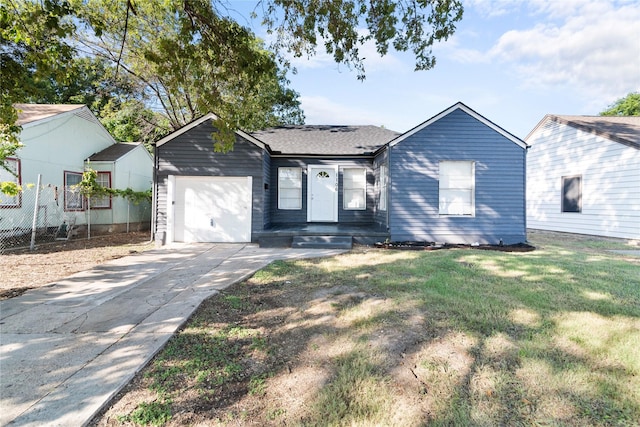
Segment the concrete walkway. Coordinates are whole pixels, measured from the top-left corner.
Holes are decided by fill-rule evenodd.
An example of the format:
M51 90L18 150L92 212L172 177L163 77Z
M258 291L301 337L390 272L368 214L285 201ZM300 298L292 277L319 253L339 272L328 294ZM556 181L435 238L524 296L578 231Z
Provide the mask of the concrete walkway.
M84 426L159 351L178 328L182 326L204 299L229 286L248 277L274 260L318 257L336 254L343 251L310 249L262 249L253 245L235 244L185 244L150 251L118 259L71 276L52 285L30 291L19 297L0 302L0 426Z

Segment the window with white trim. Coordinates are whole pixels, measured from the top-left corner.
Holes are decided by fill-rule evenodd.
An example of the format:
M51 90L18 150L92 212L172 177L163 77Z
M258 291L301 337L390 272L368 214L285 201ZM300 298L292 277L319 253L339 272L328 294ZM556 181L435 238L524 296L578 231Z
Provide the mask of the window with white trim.
M91 197L91 208L102 209L107 209L111 208L111 197L108 195L98 197ZM96 183L101 186L107 188L111 188L111 172L97 172Z
M475 216L475 162L471 161L440 161L439 166L439 214L453 216Z
M302 208L302 169L299 167L280 167L278 170L278 208L285 210L294 210Z
M65 190L64 205L64 209L70 211L76 211L84 209L83 197L79 190L72 187L78 184L82 181L82 173L74 172L70 172L64 171L64 186Z
M6 169L0 166L0 182L12 182L19 186L21 183L20 159L6 158L3 165L10 170L4 170ZM21 195L11 196L0 192L0 208L17 208L21 207Z
M380 167L379 188L380 186L379 208L382 212L387 210L387 186L388 180L387 165L381 165Z
M343 168L343 208L346 210L366 210L366 168Z
M580 213L582 206L582 186L581 182L582 178L580 174L573 176L562 176L562 213Z

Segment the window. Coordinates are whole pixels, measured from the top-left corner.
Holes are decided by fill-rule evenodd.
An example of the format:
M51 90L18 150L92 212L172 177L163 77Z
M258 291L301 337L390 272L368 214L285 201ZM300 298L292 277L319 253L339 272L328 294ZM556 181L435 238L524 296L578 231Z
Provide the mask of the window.
M366 169L362 168L345 168L343 171L343 208L346 210L366 210Z
M460 216L475 216L475 173L475 164L471 161L441 161L439 164L439 214L443 215Z
M111 209L111 197L107 195L108 196L96 197L91 197L91 208L104 209ZM103 187L107 188L111 188L111 172L97 172L96 183Z
M302 209L302 169L298 167L282 167L278 169L278 208L281 209L287 210Z
M65 196L64 205L65 210L83 210L84 206L83 202L83 198L79 191L73 188L73 186L79 184L82 180L82 173L72 172L65 172L64 175Z
M18 187L21 183L21 179L20 160L18 159L6 158L4 164L9 170L9 172L0 166L0 182L14 182ZM16 208L21 206L21 195L11 196L0 192L0 208Z
M582 205L581 200L582 196L581 175L575 176L566 176L562 177L562 212L575 212L580 213Z
M381 165L380 168L379 186L380 188L379 208L382 212L387 210L387 184L388 180L387 167L386 165Z

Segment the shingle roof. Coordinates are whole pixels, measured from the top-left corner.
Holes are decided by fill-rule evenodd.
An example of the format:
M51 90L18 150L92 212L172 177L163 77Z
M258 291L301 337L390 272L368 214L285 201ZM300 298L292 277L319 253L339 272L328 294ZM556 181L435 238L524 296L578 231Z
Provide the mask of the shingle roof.
M325 125L301 125L299 126L283 126L271 128L250 133L252 136L267 144L271 149L273 154L298 155L366 155L371 154L400 134L387 129L375 126Z
M593 133L603 137L635 148L640 149L640 116L587 116L565 115L547 115L546 118L553 121L571 126L586 132Z
M115 161L119 159L123 156L137 147L140 143L118 143L112 145L97 153L95 153L88 158L89 161Z
M17 124L21 126L29 123L51 117L56 115L83 108L85 106L81 104L14 104L14 107L19 110Z

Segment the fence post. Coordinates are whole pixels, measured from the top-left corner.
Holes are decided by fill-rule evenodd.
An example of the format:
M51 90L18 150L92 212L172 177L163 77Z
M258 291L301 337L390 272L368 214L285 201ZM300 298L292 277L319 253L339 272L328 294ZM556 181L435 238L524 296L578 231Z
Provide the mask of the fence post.
M87 239L90 239L91 237L91 198L90 194L87 198Z
M32 229L30 245L30 251L33 251L35 247L36 230L37 226L37 220L39 208L39 201L41 182L41 174L38 174L37 179L36 194L35 198L34 211L32 225Z

